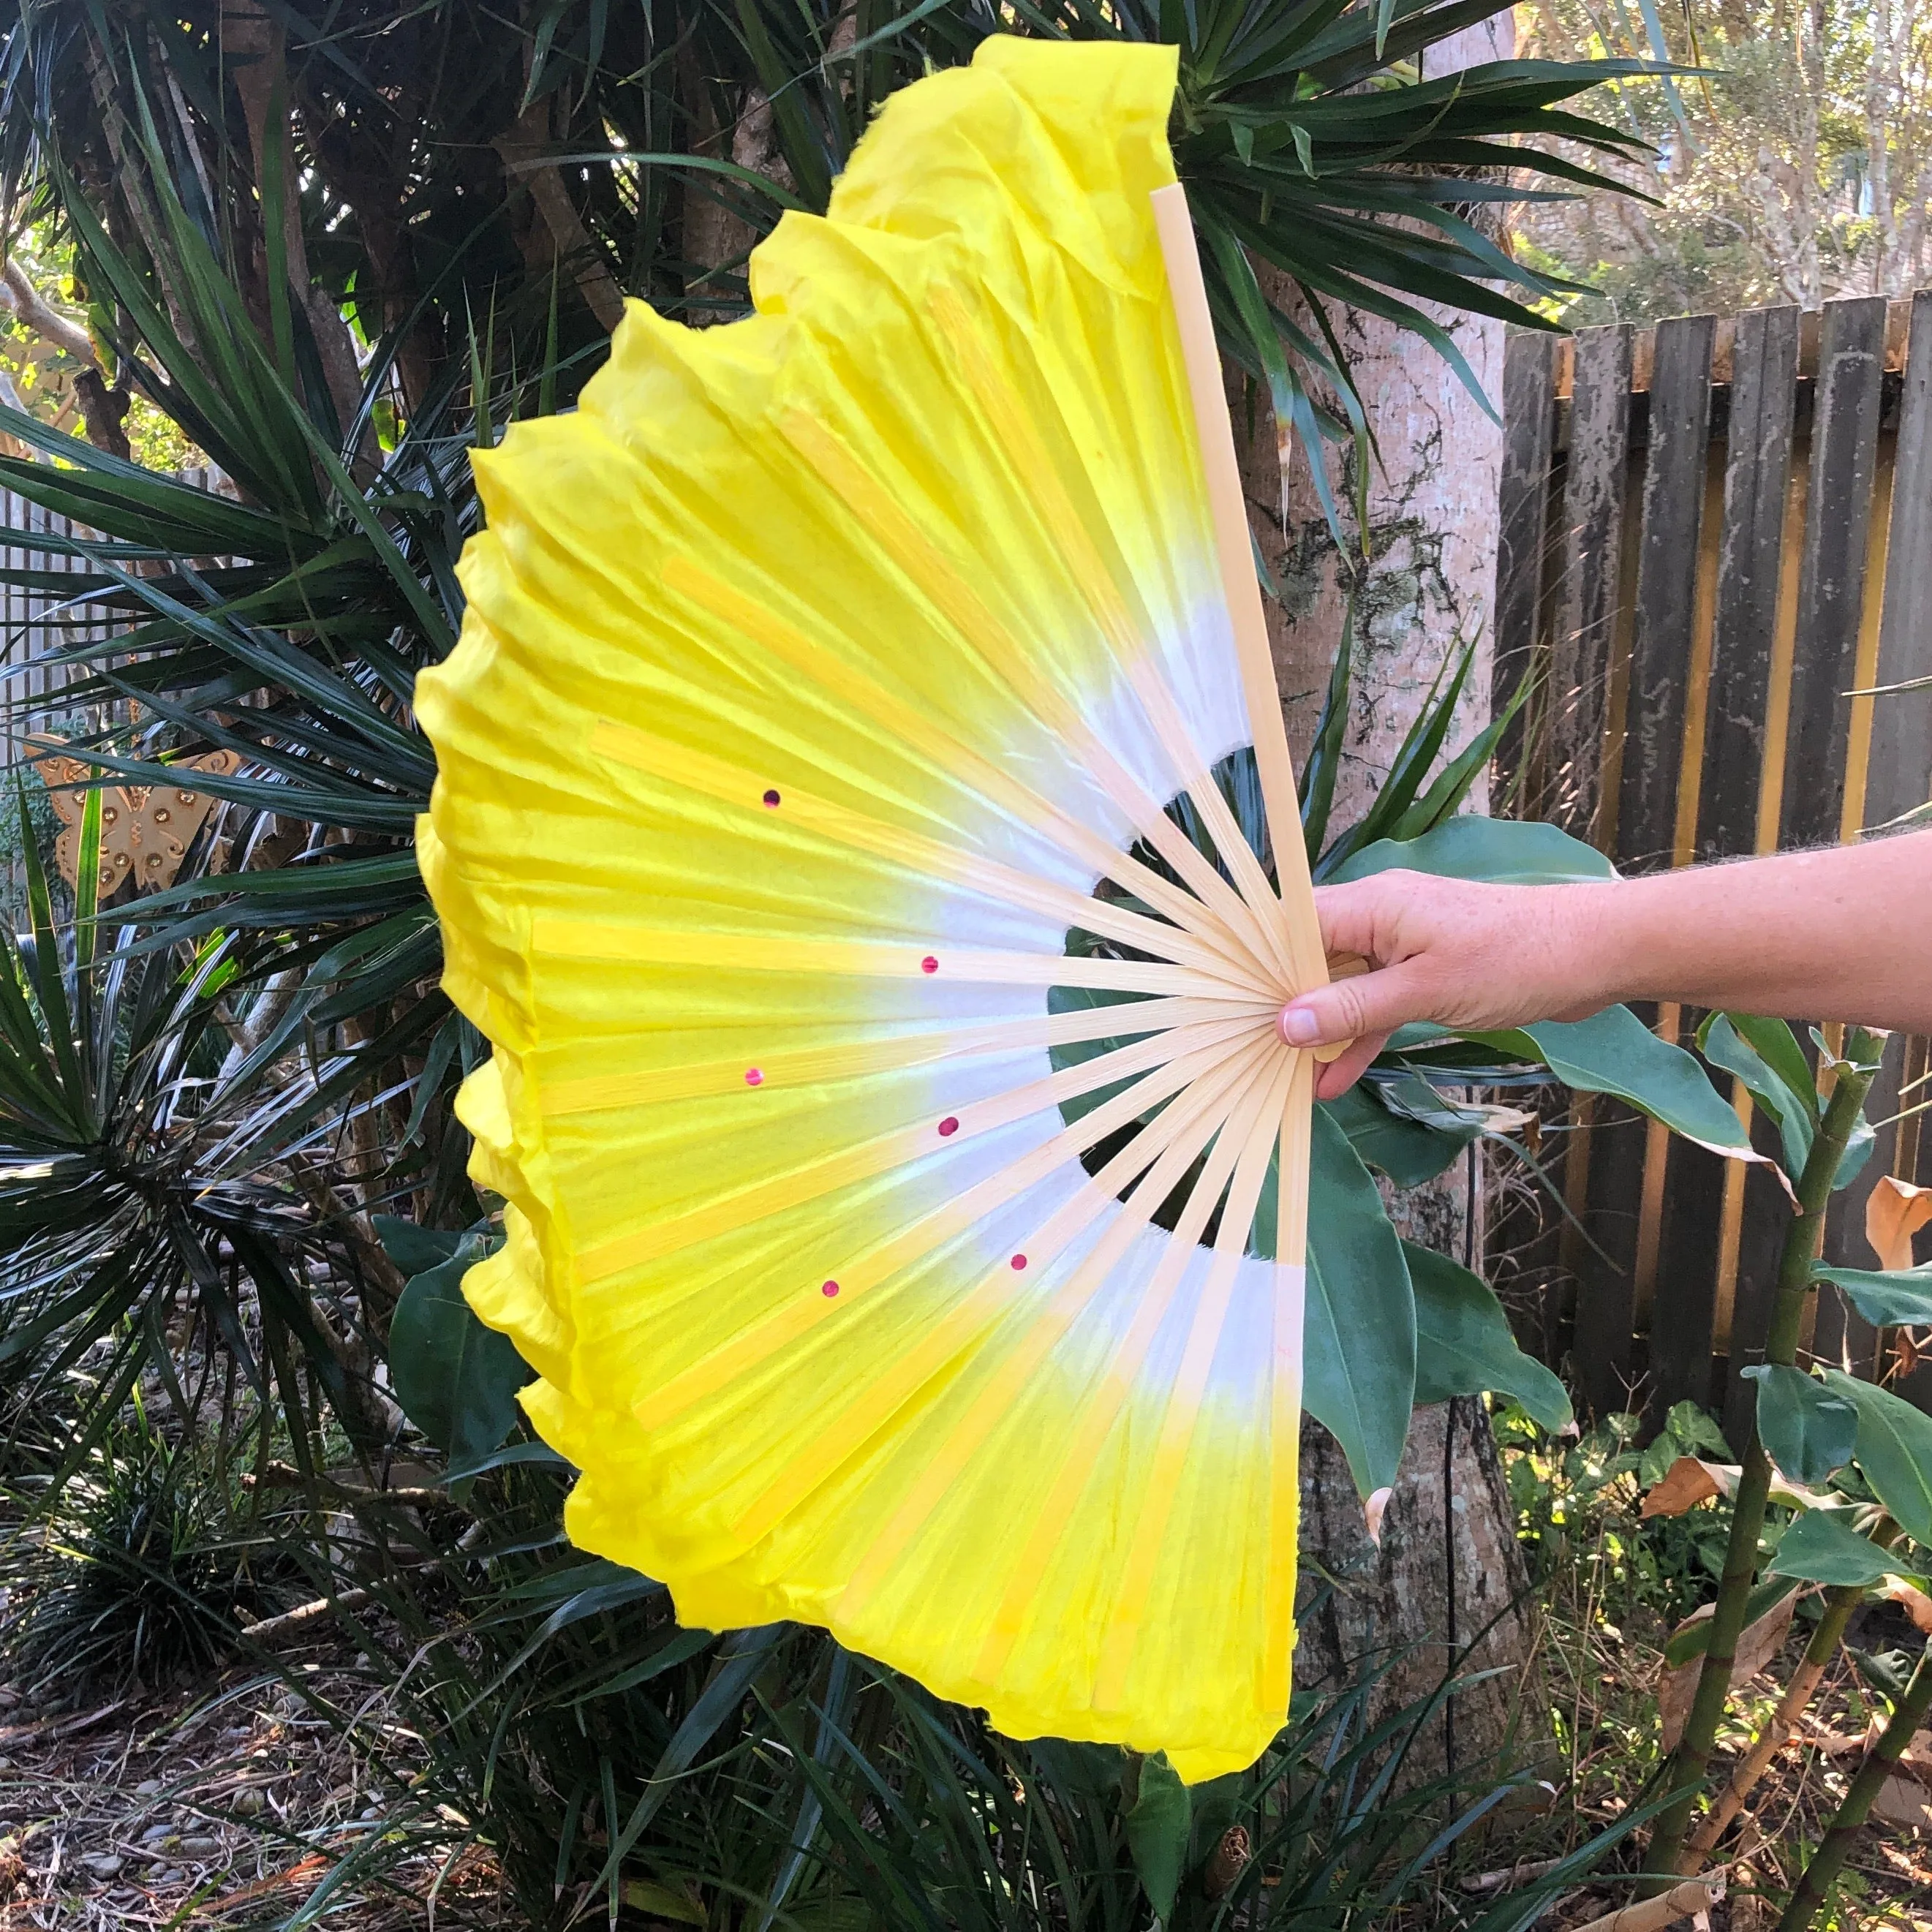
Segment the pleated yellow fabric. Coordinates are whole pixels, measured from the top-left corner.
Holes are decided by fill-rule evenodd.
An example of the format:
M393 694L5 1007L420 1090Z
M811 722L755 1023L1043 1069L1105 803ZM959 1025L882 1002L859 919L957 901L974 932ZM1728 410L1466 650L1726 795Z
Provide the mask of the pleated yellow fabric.
M819 218L789 214L752 257L753 316L693 332L634 303L574 415L518 425L476 465L488 522L461 565L470 606L458 650L417 686L440 772L418 849L446 932L447 989L495 1047L460 1096L479 1182L505 1197L506 1246L466 1278L470 1303L538 1372L524 1400L536 1429L581 1470L566 1516L574 1541L666 1581L685 1623L716 1628L800 1618L990 1714L1001 1730L1161 1748L1190 1780L1250 1764L1283 1720L1292 1648L1301 1293L1299 1188L1311 1070L1276 1038L1294 925L1208 774L1254 740L1182 347L1150 195L1172 184L1172 50L995 40L889 101ZM1191 844L1162 808L1188 794L1221 861ZM1068 956L1072 928L1110 942Z

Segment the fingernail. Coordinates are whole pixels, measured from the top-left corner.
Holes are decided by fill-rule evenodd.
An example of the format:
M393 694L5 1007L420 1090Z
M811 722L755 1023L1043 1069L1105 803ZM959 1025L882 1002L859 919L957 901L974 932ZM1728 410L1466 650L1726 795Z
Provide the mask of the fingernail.
M1315 1013L1306 1009L1291 1006L1284 1009L1280 1022L1283 1040L1290 1045L1309 1046L1319 1042L1320 1027Z

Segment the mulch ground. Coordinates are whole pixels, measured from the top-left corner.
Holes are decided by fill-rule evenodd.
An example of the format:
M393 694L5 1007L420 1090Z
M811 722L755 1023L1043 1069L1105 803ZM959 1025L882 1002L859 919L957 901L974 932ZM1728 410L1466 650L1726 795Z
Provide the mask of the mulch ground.
M354 1752L297 1691L274 1679L240 1672L173 1695L138 1697L81 1712L39 1712L0 1684L0 1928L79 1932L215 1923L232 1927L284 1922L393 1816L397 1794L370 1786ZM454 1863L427 1854L406 1859L330 1914L331 1922L368 1932L424 1924L431 1888L454 1916L494 1903L496 1889L485 1856L474 1848ZM335 1658L302 1667L316 1691L353 1708L357 1683Z
M361 1755L285 1681L237 1670L212 1684L76 1711L37 1709L0 1682L0 1932L110 1932L110 1928L278 1925L328 1886L338 1868L416 1806L395 1787L372 1784ZM1747 1834L1725 1845L1732 1894L1712 1916L1710 1932L1770 1932L1777 1916L1766 1893L1786 1887L1852 1775L1870 1708L1847 1661L1825 1685L1804 1730L1760 1786ZM329 1922L361 1932L398 1932L442 1918L476 1924L504 1924L502 1900L489 1857L451 1820L450 1842L389 1863L373 1881L328 1898ZM1844 1932L1932 1932L1932 1828L1891 1821L1868 1828L1834 1925ZM1652 1720L1648 1645L1593 1646L1600 1700L1590 1724L1601 1742L1558 1806L1574 1831L1612 1822L1627 1801L1614 1776L1632 1727ZM382 1724L352 1657L316 1648L294 1674L338 1708L363 1708L365 1724ZM1444 1883L1436 1912L1404 1915L1403 1927L1454 1932L1532 1870L1520 1863L1507 1880L1472 1891L1469 1876ZM1563 1898L1540 1920L1538 1932L1569 1932L1631 1899L1628 1884L1592 1886ZM1540 1856L1538 1823L1526 1819L1495 1838L1498 1864ZM1775 1687L1763 1678L1752 1684L1748 1718L1768 1711ZM1748 1741L1742 1724L1722 1741L1735 1754ZM1544 1820L1552 1849L1562 1850L1559 1817Z

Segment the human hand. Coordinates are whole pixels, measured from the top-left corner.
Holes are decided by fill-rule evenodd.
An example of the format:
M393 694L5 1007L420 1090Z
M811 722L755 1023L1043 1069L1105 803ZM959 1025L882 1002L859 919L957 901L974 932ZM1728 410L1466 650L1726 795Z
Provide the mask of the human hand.
M1368 962L1368 970L1302 994L1285 1006L1280 1019L1282 1040L1296 1047L1352 1042L1318 1077L1316 1097L1334 1100L1354 1083L1400 1025L1422 1021L1469 1030L1499 1030L1544 1019L1582 1018L1612 1002L1616 993L1599 985L1604 950L1591 939L1610 885L1511 886L1457 880L1394 869L1315 892L1325 950L1331 956L1354 953Z

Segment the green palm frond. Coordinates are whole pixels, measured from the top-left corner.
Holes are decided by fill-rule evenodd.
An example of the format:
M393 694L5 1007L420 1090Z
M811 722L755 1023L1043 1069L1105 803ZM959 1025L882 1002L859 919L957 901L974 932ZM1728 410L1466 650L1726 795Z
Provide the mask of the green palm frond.
M184 963L97 919L100 811L99 792L89 794L79 838L76 920L64 930L56 924L50 884L31 836L22 841L29 928L0 934L0 1296L7 1306L0 1364L28 1370L41 1390L59 1387L82 1358L90 1358L89 1387L56 1474L79 1467L144 1373L178 1393L178 1359L218 1341L260 1396L296 1418L308 1414L303 1373L313 1374L351 1433L377 1447L376 1405L353 1367L355 1337L331 1326L314 1299L309 1265L359 1291L355 1255L290 1180L318 1128L340 1114L350 1064L340 1053L284 1064L272 1086L256 1083L233 1054L224 1016L235 989L233 940L203 945Z

